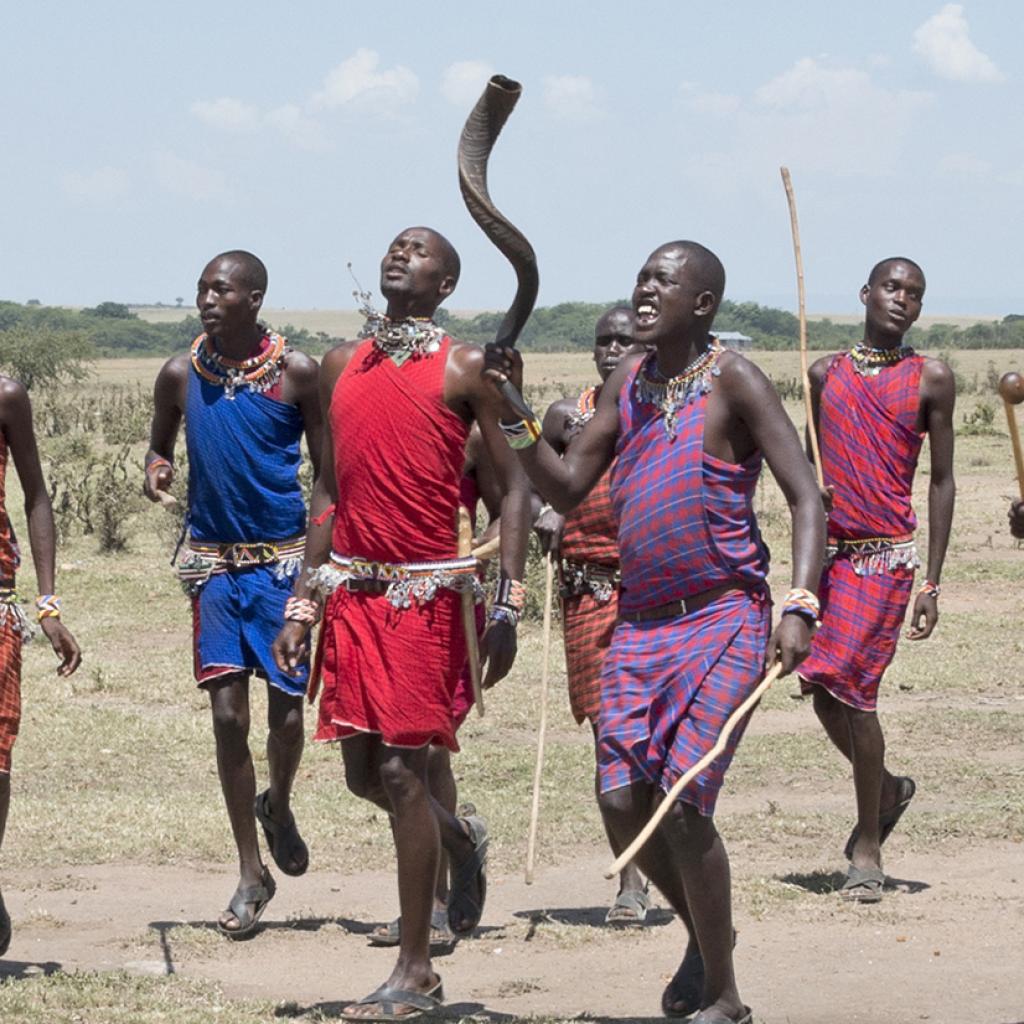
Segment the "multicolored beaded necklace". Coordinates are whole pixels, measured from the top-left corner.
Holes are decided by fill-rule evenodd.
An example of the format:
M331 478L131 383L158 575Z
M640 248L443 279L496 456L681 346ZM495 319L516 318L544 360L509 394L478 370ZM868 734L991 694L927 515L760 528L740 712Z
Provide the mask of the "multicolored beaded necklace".
M895 365L903 359L915 354L913 348L906 346L901 346L894 348L874 348L860 342L853 346L849 353L855 371L862 376L877 376L882 368Z
M582 392L577 401L575 411L569 416L568 425L572 430L580 430L595 415L597 397L600 390L598 386L591 386Z
M359 335L360 339L373 338L374 347L387 356L399 367L410 358L416 358L438 352L445 331L430 318L411 317L398 320L393 320L385 315L373 312L367 319Z
M288 350L286 338L275 333L268 332L258 353L244 360L233 360L217 352L207 334L201 334L192 342L191 353L192 365L200 376L207 382L224 387L226 400L234 400L236 391L239 387L248 387L250 391L261 393L271 389L280 379L283 368L283 359Z
M699 396L711 391L712 377L720 375L720 369L717 364L724 347L716 337L712 337L709 347L677 375L667 379L658 372L655 353L651 353L644 361L636 379L636 394L640 401L657 407L663 415L666 434L671 441L677 435L679 412Z

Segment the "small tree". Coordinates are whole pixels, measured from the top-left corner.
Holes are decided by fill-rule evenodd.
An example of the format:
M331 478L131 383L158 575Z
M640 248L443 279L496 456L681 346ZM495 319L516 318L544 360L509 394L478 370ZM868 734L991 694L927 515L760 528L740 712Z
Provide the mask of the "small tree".
M61 383L81 381L91 373L90 363L95 357L95 350L91 342L80 332L16 326L0 333L0 371L19 381L29 390Z

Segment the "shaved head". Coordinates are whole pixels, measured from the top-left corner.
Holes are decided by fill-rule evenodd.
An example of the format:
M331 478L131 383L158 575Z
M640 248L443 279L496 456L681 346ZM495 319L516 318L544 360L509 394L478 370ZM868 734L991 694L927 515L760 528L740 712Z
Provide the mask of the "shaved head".
M259 291L265 293L268 285L268 275L264 263L256 256L248 251L240 250L231 250L219 254L210 261L211 264L220 261L230 262L241 269L241 281L249 291Z
M922 267L913 260L905 257L890 257L882 260L875 264L870 273L867 282L868 286L872 286L893 264L900 263L904 264L916 270L924 283L925 277Z
M726 281L724 266L716 255L704 246L696 242L685 240L679 240L661 245L655 252L684 258L687 272L691 277L698 291L710 291L715 297L717 305L722 299Z

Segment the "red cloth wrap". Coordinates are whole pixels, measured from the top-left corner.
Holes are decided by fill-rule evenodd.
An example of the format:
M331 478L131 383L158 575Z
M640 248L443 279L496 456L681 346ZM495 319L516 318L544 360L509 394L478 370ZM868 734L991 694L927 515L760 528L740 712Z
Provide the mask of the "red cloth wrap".
M611 642L618 611L618 595L616 591L608 602L600 603L589 593L563 599L563 633L570 704L575 720L580 723L587 719L596 724L600 709L601 690L600 679L603 658ZM610 498L609 476L607 472L584 501L566 517L560 556L570 561L593 563L618 568L617 526Z
M456 518L468 425L443 403L444 373L451 342L446 336L437 353L411 358L400 367L366 341L353 355L334 388L329 413L334 442L335 477L340 500L335 514L332 545L339 554L396 563L456 558ZM327 602L322 633L322 692L316 740L335 740L363 732L379 734L389 746L418 747L434 742L458 751L452 710L453 696L466 655L458 594L446 589L422 606L396 610L384 596L338 589Z
M847 540L912 534L917 522L911 504L912 485L923 438L916 428L923 357L912 355L872 376L858 375L848 354L840 354L830 364L823 387L820 416L822 464L826 484L835 487L835 499L829 523L829 535ZM913 584L913 568L900 565L886 571L858 573L849 555L840 553L822 575L819 591L822 624L813 641L809 657L798 668L803 692L818 684L844 704L866 711L876 710L878 686L894 655Z

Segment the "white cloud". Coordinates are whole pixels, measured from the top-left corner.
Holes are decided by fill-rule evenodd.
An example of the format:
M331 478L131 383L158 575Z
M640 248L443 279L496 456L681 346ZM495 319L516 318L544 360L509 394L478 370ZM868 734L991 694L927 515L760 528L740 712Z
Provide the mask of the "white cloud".
M112 202L125 194L129 187L129 176L123 168L104 166L88 172L68 171L61 176L62 189L71 197L89 202L100 203Z
M191 113L204 123L213 127L240 133L249 133L258 130L260 121L259 111L253 106L231 97L223 97L213 100L197 100L190 107Z
M561 118L586 121L595 120L603 115L596 101L596 94L592 80L586 76L565 76L549 76L544 79L544 101L550 112Z
M159 184L168 191L183 195L191 199L202 200L215 199L227 194L226 177L220 172L206 167L193 161L179 157L172 153L165 151L155 154L154 161L156 178Z
M680 85L680 94L685 105L695 113L706 114L714 116L723 116L737 112L741 106L741 98L734 95L716 92L702 91L696 84L687 82Z
M970 82L999 81L1003 76L993 61L975 46L969 36L969 29L962 4L946 4L938 13L924 22L914 33L914 49L938 76L957 81Z
M480 61L463 61L453 63L446 68L442 76L441 93L450 102L461 107L471 107L479 98L487 82L494 72L490 65Z
M808 110L839 106L851 106L869 97L873 89L870 76L858 68L834 66L810 57L799 59L794 66L757 89L754 95L755 101L762 106L779 110Z
M398 66L385 70L379 69L380 57L376 51L360 48L356 53L331 70L325 77L322 89L312 97L313 106L328 109L341 107L356 101L370 105L381 110L393 110L414 100L418 94L419 82L415 74L407 68Z
M319 122L303 113L302 109L294 104L286 104L267 112L265 119L267 124L280 132L282 136L298 148L310 151L322 151L330 148Z

